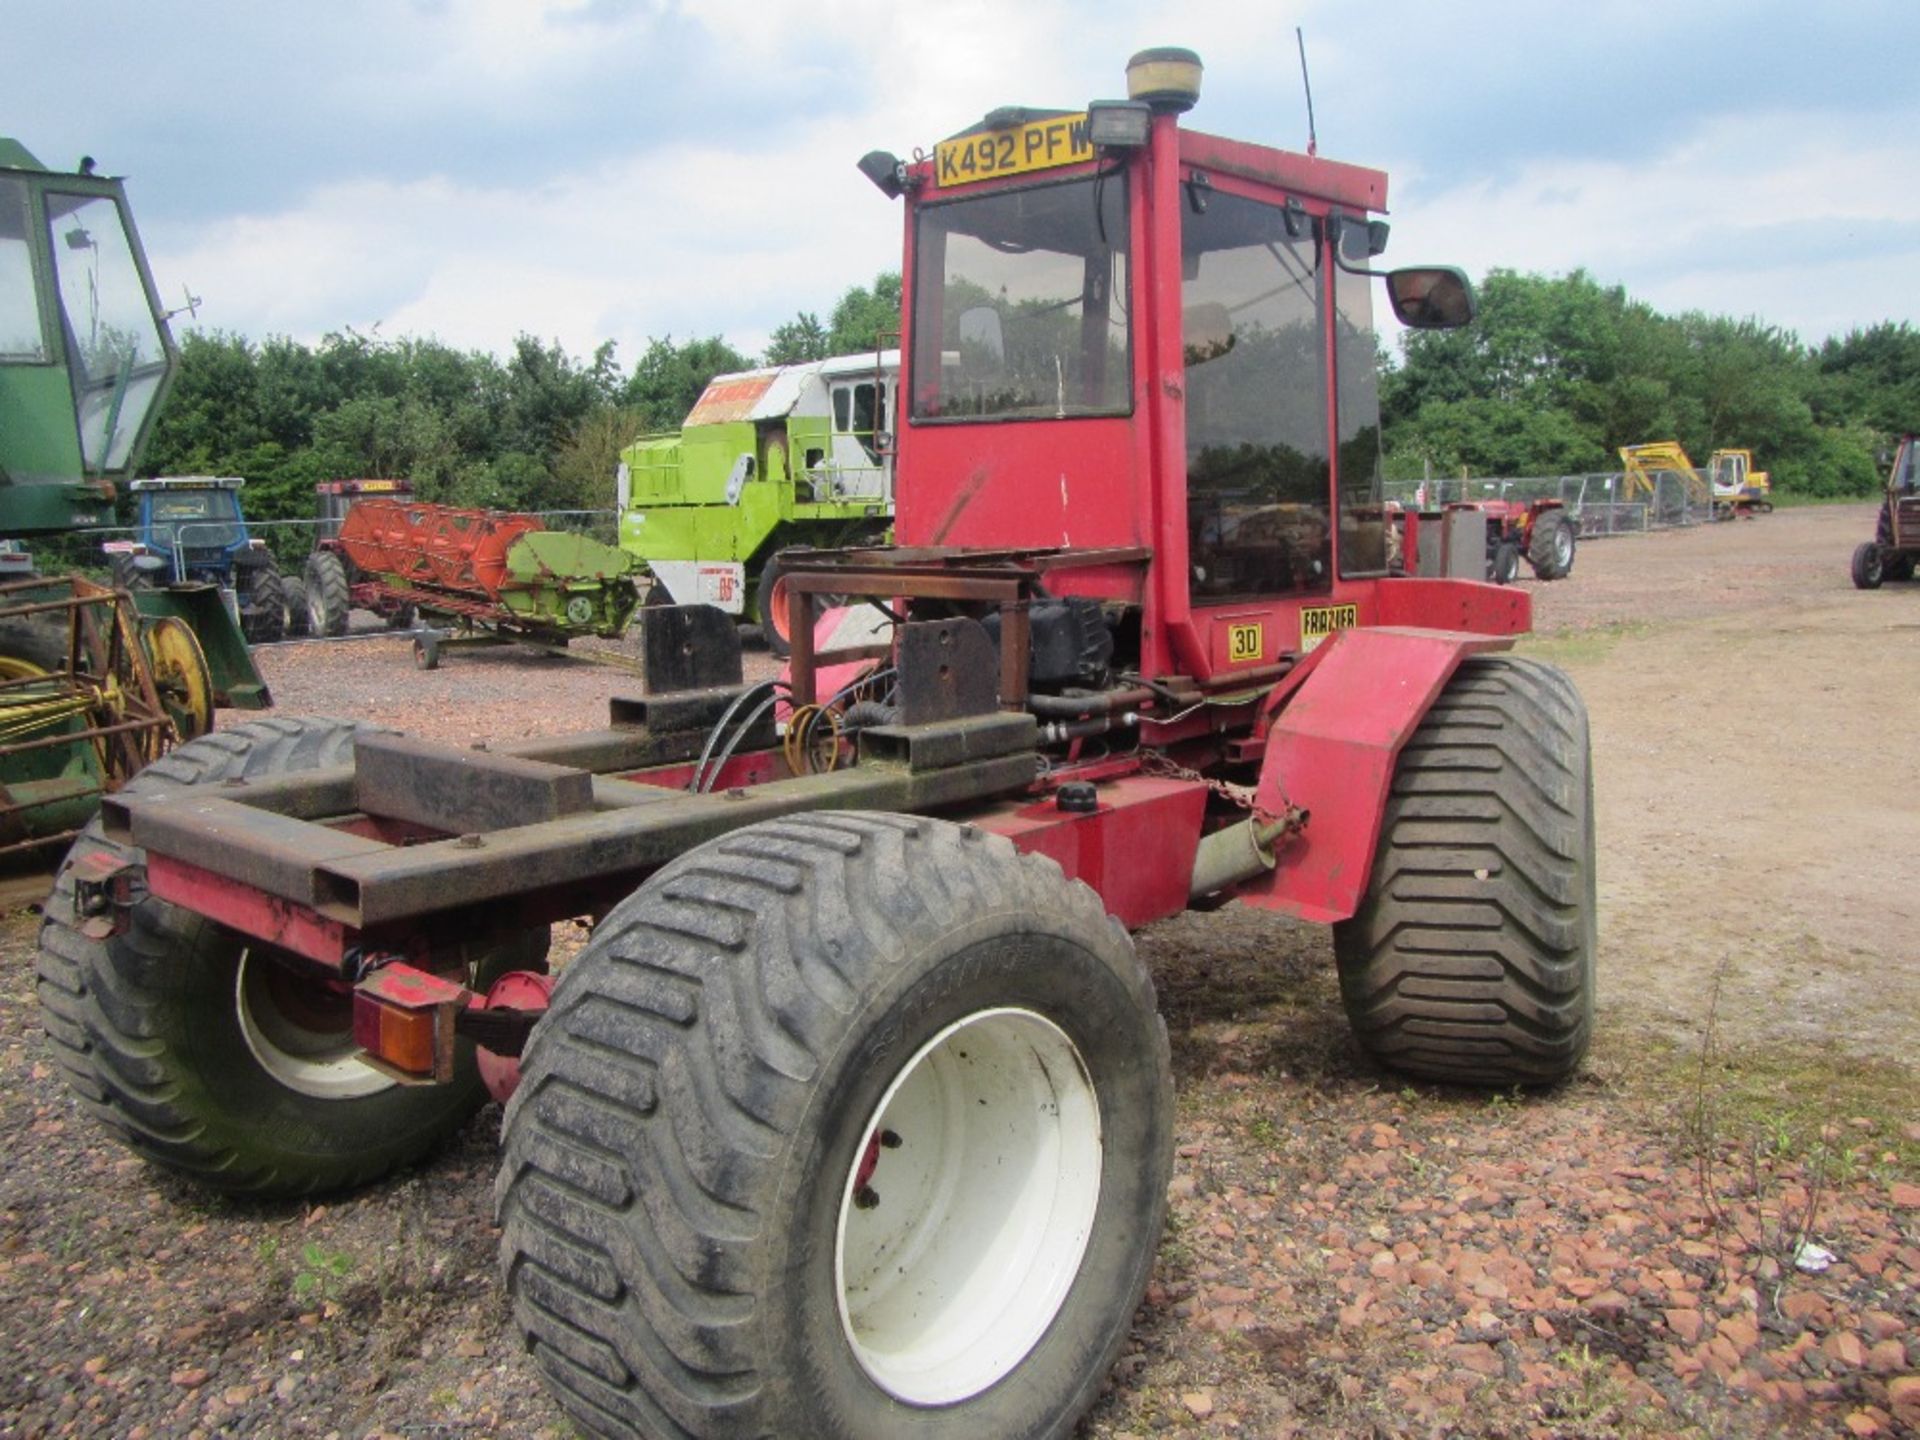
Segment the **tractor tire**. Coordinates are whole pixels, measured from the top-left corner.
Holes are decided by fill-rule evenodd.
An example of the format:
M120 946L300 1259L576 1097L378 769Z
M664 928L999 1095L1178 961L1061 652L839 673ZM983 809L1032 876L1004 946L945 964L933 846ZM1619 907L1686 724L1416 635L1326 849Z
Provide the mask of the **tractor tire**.
M760 629L771 653L777 658L787 658L791 649L784 582L787 571L786 556L789 552L783 550L770 555L763 568L755 591L755 607L760 619ZM810 614L815 621L828 608L845 602L840 597L815 595L811 603Z
M279 641L285 634L285 600L281 574L269 565L252 571L246 592L241 598L241 623L244 638L249 645Z
M456 1081L443 1086L401 1086L356 1061L345 989L274 962L269 949L148 894L133 904L125 932L102 941L82 931L74 914L74 869L82 859L100 853L140 862L145 852L105 839L96 819L71 849L42 912L37 987L51 1051L87 1109L143 1159L218 1191L253 1197L283 1197L331 1191L364 1183L421 1156L464 1123L485 1097L468 1043L462 1041ZM143 770L124 791L136 795L345 763L356 727L342 721L277 717L252 721L181 746ZM540 964L545 952L546 929L534 927L469 960L468 969L482 989L497 972Z
M1148 975L1094 893L976 828L895 814L824 812L763 823L712 841L670 863L612 912L564 975L523 1056L523 1081L507 1109L498 1201L504 1278L534 1363L579 1426L601 1437L831 1436L851 1440L1064 1436L1105 1385L1149 1273L1164 1217L1172 1154L1171 1059Z
M1857 546L1851 557L1851 578L1857 589L1878 589L1885 578L1884 552L1876 542L1866 542Z
M70 630L64 618L58 621L44 614L0 620L0 679L19 679L35 674L57 674L68 670Z
M339 556L330 551L320 550L310 555L305 566L304 583L307 594L310 633L316 636L337 637L346 634L350 605L350 596L347 574Z
M1519 544L1511 540L1501 540L1495 547L1488 566L1488 578L1493 584L1504 585L1512 584L1517 577L1520 558Z
M310 619L307 593L303 579L284 574L281 578L282 604L284 620L283 633L286 638L302 638L310 633Z
M110 556L109 563L110 578L113 588L130 592L154 588L153 577L134 563L135 557L131 554L116 552Z
M1333 927L1344 1004L1362 1048L1383 1064L1421 1078L1479 1085L1550 1084L1571 1075L1586 1051L1592 1027L1597 937L1591 761L1587 713L1571 682L1557 669L1514 657L1467 658L1410 738L1397 761L1367 895L1355 917Z
M1576 555L1577 537L1574 525L1566 514L1557 510L1545 510L1538 515L1533 524L1528 547L1528 561L1538 580L1549 581L1564 578L1571 572Z

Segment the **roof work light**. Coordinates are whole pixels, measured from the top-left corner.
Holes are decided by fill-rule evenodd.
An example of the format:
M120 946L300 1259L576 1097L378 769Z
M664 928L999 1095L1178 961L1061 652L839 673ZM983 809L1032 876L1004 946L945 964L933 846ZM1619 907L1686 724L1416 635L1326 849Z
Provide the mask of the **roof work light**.
M1091 102L1088 108L1089 140L1097 149L1138 149L1146 146L1151 122L1151 107L1144 101L1102 100Z

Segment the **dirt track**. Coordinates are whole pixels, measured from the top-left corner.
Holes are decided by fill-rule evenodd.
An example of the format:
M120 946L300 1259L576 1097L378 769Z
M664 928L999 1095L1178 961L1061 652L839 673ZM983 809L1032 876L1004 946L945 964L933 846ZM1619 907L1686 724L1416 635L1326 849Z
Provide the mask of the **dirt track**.
M1182 1113L1172 1224L1130 1349L1085 1433L1368 1437L1914 1434L1920 1420L1920 1118L1912 1101L1920 990L1909 857L1920 852L1920 809L1899 786L1920 700L1920 585L1854 592L1844 563L1872 511L1847 506L1584 547L1570 581L1532 589L1540 635L1526 647L1572 672L1592 711L1601 838L1601 1027L1586 1077L1553 1097L1480 1097L1406 1087L1358 1061L1345 1038L1325 935L1239 908L1167 922L1141 935L1173 1033ZM64 1091L40 1049L31 977L34 924L26 915L0 930L0 1275L0 1435L568 1435L519 1353L494 1272L488 1213L496 1109L415 1174L324 1206L241 1207L200 1197L106 1144ZM628 682L614 671L507 650L458 656L422 675L400 641L268 651L264 664L283 711L367 716L456 742L578 727ZM1792 1269L1796 1222L1811 1215L1809 1234L1839 1258L1818 1276ZM1694 1058L1711 1016L1717 1051L1704 1072Z

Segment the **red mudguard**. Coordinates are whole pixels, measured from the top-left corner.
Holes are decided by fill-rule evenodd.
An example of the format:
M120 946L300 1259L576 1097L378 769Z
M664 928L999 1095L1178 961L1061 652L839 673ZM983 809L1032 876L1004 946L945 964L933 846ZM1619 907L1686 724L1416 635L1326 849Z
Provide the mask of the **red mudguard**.
M1398 752L1466 656L1511 647L1511 636L1386 626L1337 632L1325 642L1326 654L1314 656L1314 669L1282 711L1270 731L1258 786L1258 804L1278 815L1290 804L1310 812L1305 830L1281 850L1279 867L1236 892L1243 901L1325 924L1355 915L1364 895Z

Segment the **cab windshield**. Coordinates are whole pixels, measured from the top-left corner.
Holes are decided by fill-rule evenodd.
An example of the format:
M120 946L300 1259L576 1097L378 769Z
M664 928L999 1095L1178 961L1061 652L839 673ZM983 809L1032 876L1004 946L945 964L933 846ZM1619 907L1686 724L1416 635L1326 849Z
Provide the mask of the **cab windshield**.
M924 206L917 215L914 279L912 417L922 421L1063 418L1126 413L1130 405L1127 187L1119 180L1090 177L1061 184L1030 186Z
M236 492L226 489L209 487L155 493L151 500L152 541L157 545L190 549L227 548L245 539Z
M157 398L168 365L157 322L119 205L109 197L49 192L46 201L59 300L75 394L84 466L93 473L124 468Z
M28 188L23 178L0 175L0 362L46 363L50 358L37 302L29 224Z
M1214 191L1203 208L1183 215L1183 339L1185 358L1190 593L1197 602L1322 590L1331 586L1330 471L1325 352L1326 311L1319 225L1306 212Z
M1383 574L1388 564L1380 485L1377 345L1372 327L1370 279L1332 265L1325 253L1326 223L1298 208L1214 191L1183 215L1183 337L1185 368L1190 593L1197 602L1327 591L1332 586L1336 547L1341 575ZM1338 510L1333 509L1334 458L1330 450L1327 356L1331 328L1336 372ZM1369 263L1366 227L1346 224L1340 232L1347 264L1363 270Z

